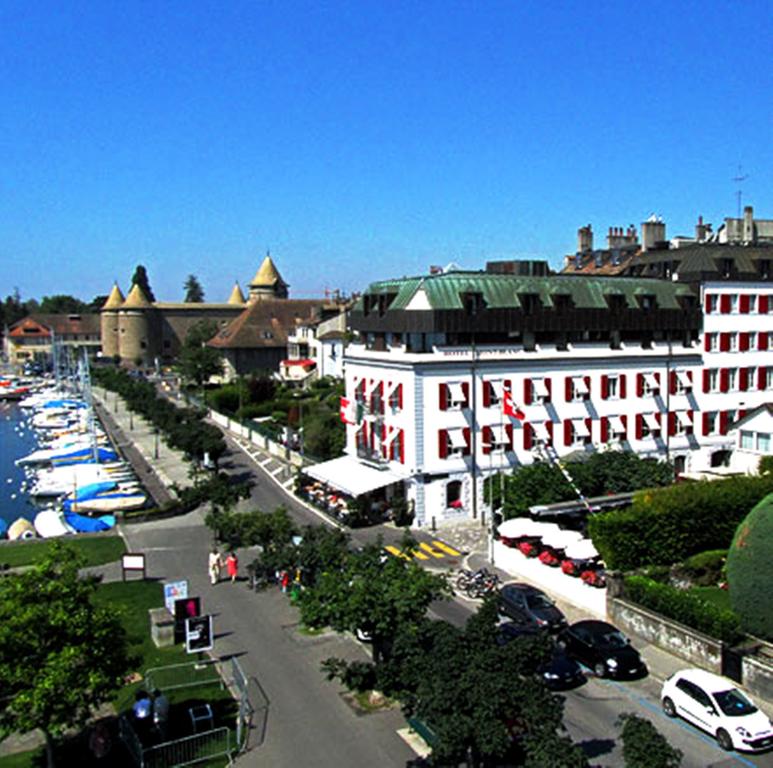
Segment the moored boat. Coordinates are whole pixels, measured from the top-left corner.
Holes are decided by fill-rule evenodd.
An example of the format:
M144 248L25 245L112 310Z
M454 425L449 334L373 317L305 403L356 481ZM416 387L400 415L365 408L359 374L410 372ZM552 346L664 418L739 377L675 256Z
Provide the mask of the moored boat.
M8 527L7 533L9 540L28 539L36 538L37 534L33 525L29 520L19 517Z

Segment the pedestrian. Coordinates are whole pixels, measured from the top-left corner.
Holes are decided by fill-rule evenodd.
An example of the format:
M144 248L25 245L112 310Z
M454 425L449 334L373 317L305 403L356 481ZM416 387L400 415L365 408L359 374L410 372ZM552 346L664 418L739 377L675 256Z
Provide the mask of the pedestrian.
M106 756L110 751L112 744L110 734L104 722L100 721L96 725L91 732L89 739L89 747L95 758L100 759Z
M219 580L222 563L221 555L215 546L209 554L209 565L208 565L210 580L212 585L216 584Z
M228 575L231 579L231 582L234 583L237 577L238 573L238 559L234 552L231 551L225 561L227 571Z
M168 698L157 687L153 692L153 723L158 733L162 740L166 740L169 717L170 703Z
M288 587L290 582L290 575L287 570L283 570L281 574L280 584L282 592L286 593L288 591Z

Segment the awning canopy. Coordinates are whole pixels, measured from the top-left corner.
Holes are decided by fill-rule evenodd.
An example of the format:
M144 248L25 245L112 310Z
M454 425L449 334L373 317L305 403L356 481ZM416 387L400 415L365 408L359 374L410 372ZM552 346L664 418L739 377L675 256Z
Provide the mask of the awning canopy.
M504 380L490 380L490 384L496 397L501 400L504 395Z
M452 403L460 403L465 401L465 397L464 390L462 384L457 382L448 383L448 387L450 395L450 399Z
M467 441L466 441L463 428L448 430L448 435L453 449L462 449L467 447Z
M649 429L655 431L660 430L661 427L656 414L652 413L644 413L643 418L646 424Z
M692 420L688 412L680 411L676 413L677 419L681 426L686 427L693 427Z
M533 381L533 386L534 394L538 397L549 397L549 392L546 384L543 379L538 379Z
M395 427L390 427L387 433L386 438L383 443L388 446L397 438L400 432L400 429Z
M550 435L547 427L545 423L533 423L532 427L536 436L538 440L549 441L550 439Z
M348 495L355 497L397 482L401 482L408 477L399 474L391 469L378 469L363 463L354 456L347 455L329 461L307 467L303 470L305 474Z
M653 373L644 373L644 380L647 386L651 389L659 389L660 385L657 376Z
M692 387L692 382L688 371L676 370L676 376L678 380L684 388L688 388Z
M301 359L286 359L282 361L282 365L287 366L298 366L307 367L316 366L316 361L308 358Z
M507 445L510 441L505 425L491 425L492 444L497 445Z
M576 395L585 395L589 393L589 389L584 377L582 376L576 376L572 378L572 384Z
M579 437L589 437L590 433L584 419L572 419L572 425L575 435Z
M614 434L621 434L626 432L626 429L621 417L619 416L609 416L609 424L610 428Z

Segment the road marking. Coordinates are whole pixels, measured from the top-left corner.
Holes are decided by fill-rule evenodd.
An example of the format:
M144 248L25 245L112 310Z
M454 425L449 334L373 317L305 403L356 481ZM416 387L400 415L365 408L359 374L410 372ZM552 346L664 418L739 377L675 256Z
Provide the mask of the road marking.
M460 556L461 552L458 551L442 542L442 541L435 540L431 543L437 548L447 554L454 556Z
M411 558L403 552L399 550L395 547L390 545L388 545L383 548L394 556L401 557L409 561Z
M438 558L443 558L444 554L437 552L428 544L424 542L420 542L419 547L433 557Z

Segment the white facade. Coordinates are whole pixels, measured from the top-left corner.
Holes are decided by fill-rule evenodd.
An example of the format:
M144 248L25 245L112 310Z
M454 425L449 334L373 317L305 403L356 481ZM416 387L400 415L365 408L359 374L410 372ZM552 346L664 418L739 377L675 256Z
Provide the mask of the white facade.
M773 452L773 413L770 405L754 411L735 425L731 432L734 439L734 448L731 460L731 470L748 474L757 473L761 457L769 455Z
M736 446L727 428L744 413L768 401L773 390L773 290L763 284L717 282L703 286L704 334L700 344L690 347L662 342L611 349L608 344L576 344L565 350L544 346L528 352L520 345L434 347L430 353L409 353L400 345L379 352L354 343L346 347L346 397L360 404L361 421L347 427L347 453L390 466L409 475L405 494L413 504L416 527L432 526L482 514L482 478L501 469L513 469L545 456L546 446L552 446L558 456L609 449L628 449L642 456L674 460L678 472L698 472L729 460ZM523 420L504 415L502 405L505 389L523 413ZM473 472L479 483L477 498L472 493Z

